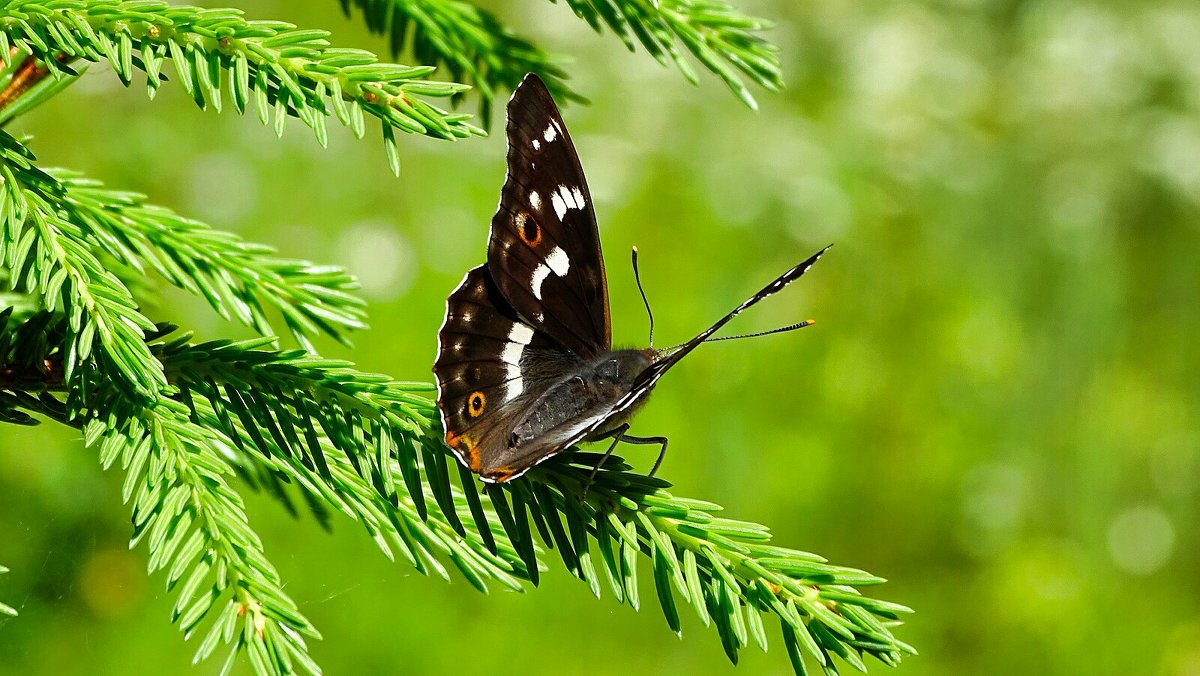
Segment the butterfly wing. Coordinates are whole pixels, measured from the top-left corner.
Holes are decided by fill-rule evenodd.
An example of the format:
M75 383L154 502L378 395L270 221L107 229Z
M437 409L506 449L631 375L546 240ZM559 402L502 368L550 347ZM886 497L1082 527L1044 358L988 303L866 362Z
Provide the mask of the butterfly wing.
M493 219L488 248L488 268L502 295L524 320L585 360L608 350L612 343L605 273L599 237L591 198L578 157L556 106L541 79L529 73L517 89L508 105L507 144L507 173L498 209Z
M439 392L438 406L447 444L472 471L479 473L489 470L502 450L507 448L509 435L525 408L546 390L551 381L540 375L544 370L525 373L520 365L527 350L535 350L570 369L570 361L577 359L520 319L503 297L489 274L487 266L479 266L469 271L448 299L445 320L439 332L439 347L434 366Z

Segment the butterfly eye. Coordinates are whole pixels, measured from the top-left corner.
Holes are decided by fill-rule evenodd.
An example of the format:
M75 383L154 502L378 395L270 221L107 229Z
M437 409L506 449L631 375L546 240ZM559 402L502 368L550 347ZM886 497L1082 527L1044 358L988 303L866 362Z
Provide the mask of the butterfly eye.
M486 398L481 391L475 391L468 397L468 412L471 417L477 417L482 414L486 403Z
M619 376L619 364L617 360L613 359L604 362L599 365L596 370L596 375L601 379L611 381L617 380Z

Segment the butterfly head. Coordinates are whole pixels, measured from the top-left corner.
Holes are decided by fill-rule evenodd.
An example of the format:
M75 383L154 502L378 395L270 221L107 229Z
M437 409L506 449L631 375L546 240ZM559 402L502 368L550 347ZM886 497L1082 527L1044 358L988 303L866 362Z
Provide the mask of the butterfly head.
M642 373L654 363L659 357L658 351L653 349L627 349L610 352L599 359L594 363L592 371L596 384L601 387L622 389L627 391L635 385Z

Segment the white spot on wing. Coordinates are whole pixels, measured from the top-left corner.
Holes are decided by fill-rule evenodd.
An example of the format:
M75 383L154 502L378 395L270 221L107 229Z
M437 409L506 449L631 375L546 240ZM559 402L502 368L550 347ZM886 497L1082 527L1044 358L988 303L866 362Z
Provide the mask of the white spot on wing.
M534 332L532 328L523 324L514 324L508 335L508 339L513 342L525 345L529 344L533 338Z
M559 219L563 218L567 210L567 204L564 200L560 192L554 192L551 197L551 201L556 214Z
M557 138L557 130L554 123L552 121L547 127L544 133L544 137L547 143L552 142Z
M538 300L542 300L542 286L545 280L549 275L552 268L548 265L540 265L534 271L531 281L532 292Z
M520 362L525 346L532 341L534 333L533 329L523 324L514 324L508 334L509 343L505 347L500 358L506 363L506 371L505 402L511 401L523 393L523 380L520 368Z
M583 196L582 192L578 187L570 188L565 185L559 185L556 192L552 195L551 199L557 215L561 219L564 215L567 209L583 209L586 205L586 201Z
M540 210L541 206L541 198L537 191L531 191L529 195L529 201L534 210Z
M505 400L507 402L512 400L519 396L523 391L523 378L521 377L519 367L510 364L507 368L507 374L508 381L506 385Z
M518 343L507 343L501 355L501 360L511 365L518 365L524 349L524 344Z
M556 246L547 257L545 266L554 271L557 276L562 277L566 275L570 267L570 261L568 256L561 248Z
M539 140L537 139L533 139L532 141L532 145L535 151L536 151L540 150L541 144Z

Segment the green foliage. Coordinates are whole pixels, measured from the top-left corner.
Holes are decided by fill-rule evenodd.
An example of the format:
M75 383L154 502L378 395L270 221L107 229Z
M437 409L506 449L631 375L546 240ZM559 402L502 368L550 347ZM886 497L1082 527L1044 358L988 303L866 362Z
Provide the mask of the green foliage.
M150 0L91 2L83 0L13 0L0 9L0 52L8 64L11 46L37 57L56 79L74 74L59 56L95 62L106 60L125 85L131 84L136 69L144 72L151 97L167 78L163 65L170 60L177 81L202 109L210 107L220 112L227 97L239 114L255 107L263 125L273 122L280 135L289 116L296 117L309 127L323 146L327 141L326 119L334 117L361 138L365 133L365 114L380 120L393 171L400 171L393 141L395 130L446 139L462 138L482 133L465 121L469 116L447 113L423 101L419 96L448 97L467 89L462 85L424 80L434 67L380 63L374 54L363 50L332 48L324 30L301 29L281 21L246 21L238 9L200 9Z
M244 241L228 232L217 231L158 206L145 204L145 197L135 193L105 190L99 182L61 171L51 173L61 187L62 200L56 207L67 214L116 261L140 274L151 269L172 285L203 297L222 318L233 318L266 336L273 332L266 314L270 310L280 314L295 340L311 350L308 336L323 332L348 345L347 330L366 328L363 301L349 292L357 286L352 277L340 268L277 258L272 248Z
M343 342L366 322L354 279L340 268L277 258L269 247L253 244L67 170L42 170L25 143L0 130L0 263L10 292L0 318L0 421L29 426L42 417L79 430L104 467L124 472L123 499L133 507L133 544L146 544L149 573L160 572L175 599L170 619L189 637L198 637L197 661L225 647L231 660L244 653L257 673L319 672L306 641L320 636L289 595L252 526L234 480L271 495L295 514L297 497L323 525L337 512L361 525L387 557L401 557L420 572L449 579L448 561L473 587L520 590L541 578L545 548L556 549L568 570L599 596L603 587L634 608L640 607L639 569L649 569L667 625L681 632L680 602L714 627L731 661L750 643L767 648L764 614L778 621L795 670L803 672L805 658L836 674L834 656L861 670L865 654L894 665L909 648L890 633L905 607L863 596L856 589L883 579L773 544L765 526L720 517L718 505L672 496L664 479L639 475L615 457L590 481L598 456L577 451L540 466L521 480L481 490L477 478L456 463L443 444L431 386L358 371L348 362L318 357L310 340L322 332ZM244 21L239 11L175 6L154 2L13 1L1 7L0 123L30 109L77 79L76 61L106 61L127 85L136 69L145 72L151 95L165 79L165 60L198 106L221 109L226 98L242 113L253 99L264 122L297 116L324 142L325 119L332 115L362 136L364 113L379 117L395 169L394 129L451 140L480 133L460 115L448 114L411 96L454 96L465 87L424 81L433 68L380 64L369 52L330 48L324 33L277 22ZM660 60L665 54L685 68L675 38L750 101L729 64L771 88L779 76L769 45L751 36L763 24L739 17L722 3L622 3L602 5L571 3L595 27L603 20L629 44L633 34ZM391 31L394 46L434 57L481 86L484 98L531 65L559 77L542 53L505 33L490 16L465 4L410 3L401 15L359 2L372 27ZM254 340L202 342L147 317L140 278L150 270L167 283L203 298L212 310L261 334ZM273 336L280 321L304 349L281 352Z
M757 107L754 100L738 73L774 92L782 86L780 67L774 46L756 34L769 28L771 22L743 15L721 0L668 0L660 3L647 0L567 0L568 6L598 32L607 25L632 51L639 42L659 63L673 62L690 81L697 82L696 73L679 48L678 42L712 72L718 75L749 107ZM419 62L446 64L454 79L474 84L481 92L481 112L486 116L496 88L514 89L526 72L539 72L556 98L580 98L564 84L565 73L553 64L549 56L524 39L515 36L491 14L464 0L339 0L346 11L358 6L372 31L388 34L394 55L409 48Z
M230 659L244 649L259 673L291 673L299 665L312 674L320 671L307 653L304 637L320 637L283 589L281 578L266 558L260 540L249 525L240 496L225 481L231 470L220 454L219 436L189 420L187 409L172 402L139 409L125 410L126 402L119 399L95 401L89 421L84 425L85 440L89 445L99 442L101 465L107 469L118 460L126 473L123 500L133 503L134 534L130 545L146 540L149 551L149 573L165 569L167 590L178 591L171 618L188 637L199 633L203 621L213 619L196 651L196 660L206 659L219 645L230 644ZM218 609L214 620L209 612Z
M722 0L565 0L567 5L598 32L604 24L632 49L637 41L661 64L672 62L694 84L697 80L695 71L683 56L676 40L709 70L718 75L748 107L757 108L755 100L743 83L739 74L774 92L783 86L776 47L756 34L770 27L770 22L741 14Z
M72 329L64 334L62 380L70 380L77 364L90 358L97 342L104 348L98 358L101 368L126 385L142 399L153 400L168 386L162 368L143 341L143 333L154 326L140 311L125 285L102 264L79 223L62 206L65 188L52 177L33 166L34 156L10 135L0 131L0 219L0 254L13 289L33 294L48 311L63 310Z
M33 166L34 155L12 137L0 131L0 175L6 179L0 187L0 213L3 229L0 252L12 288L38 294L40 303L51 312L61 306L71 321L64 377L69 378L76 361L88 358L96 341L101 341L106 364L137 390L148 396L166 386L161 367L145 346L142 333L154 325L140 314L130 292L112 270L111 259L139 273L151 268L175 286L204 297L222 317L233 317L264 334L272 332L265 309L278 311L296 339L307 345L307 336L323 331L344 341L344 330L363 327L363 301L346 292L355 285L350 275L337 268L274 258L269 247L245 243L232 234L219 232L160 207L146 205L139 194L103 190L99 183L65 172L44 172Z
M682 633L676 598L691 606L704 625L714 624L729 660L736 664L739 650L753 642L764 650L768 649L762 614L771 614L780 622L787 651L803 651L825 668L836 671L830 653L863 670L860 655L868 654L888 664L898 664L902 652L915 653L912 648L897 640L888 628L908 607L864 597L853 587L878 584L885 580L862 571L830 565L820 556L772 545L769 530L759 524L719 517L720 505L672 495L666 480L633 473L620 457L610 457L591 481L600 454L577 452L532 469L530 480L489 487L487 493L519 553L528 563L536 559L532 539L523 515L528 514L547 546L556 548L570 573L587 583L598 598L601 592L600 569L613 596L639 608L638 556L648 558L659 605L672 632Z
M550 56L528 41L515 35L492 14L472 3L461 0L340 0L344 11L351 13L352 6L359 8L368 27L374 32L388 35L393 56L409 50L417 62L445 65L453 79L473 85L481 96L479 109L486 127L496 89L514 89L527 72L537 72L557 98L581 98L565 85L566 73L553 63Z

